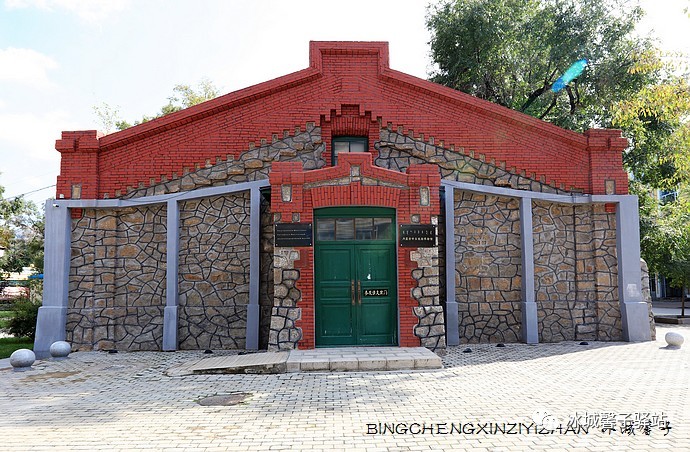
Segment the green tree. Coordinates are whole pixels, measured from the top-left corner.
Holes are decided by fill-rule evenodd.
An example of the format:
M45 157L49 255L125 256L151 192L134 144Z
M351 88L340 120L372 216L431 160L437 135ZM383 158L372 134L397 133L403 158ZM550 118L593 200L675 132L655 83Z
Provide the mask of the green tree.
M631 144L623 156L625 167L632 176L629 190L640 197L642 252L652 271L664 273L678 287L686 281L690 249L683 247L690 204L680 199L662 202L655 196L659 188L687 193L690 186L690 95L687 73L672 56L665 55L655 48L651 39L632 33L644 11L625 0L455 0L442 3L428 12L427 26L431 32L431 55L438 68L431 80L579 132L591 127L620 127ZM583 73L558 92L552 90L553 83L574 62L585 57L589 61Z
M551 122L565 128L582 131L594 125L610 126L611 106L647 85L655 74L628 71L652 48L651 40L634 36L633 31L643 12L639 7L628 8L628 2L621 0L602 1L598 0L460 0L443 3L430 12L427 18L427 26L431 32L431 55L438 68L431 79L436 82ZM556 93L551 90L553 84L574 62L584 58L588 60L587 68L581 76Z
M168 103L164 105L158 113L152 116L143 116L141 120L136 120L132 123L120 118L119 107L110 105L105 103L92 107L95 113L106 134L114 129L121 130L164 116L218 97L220 91L212 82L207 79L202 79L195 88L185 84L176 85L173 89L173 95L168 98Z
M33 203L21 197L15 197L7 200L3 197L4 187L0 186L0 247L4 248L4 254L0 259L0 277L4 278L8 272L19 272L24 267L33 265L39 273L43 271L43 248L44 220L43 216Z

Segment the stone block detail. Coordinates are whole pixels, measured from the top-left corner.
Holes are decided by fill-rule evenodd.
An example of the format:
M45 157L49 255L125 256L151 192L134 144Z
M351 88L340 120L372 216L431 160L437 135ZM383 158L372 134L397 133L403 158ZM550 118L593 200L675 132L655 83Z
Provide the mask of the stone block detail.
M488 342L518 342L521 336L521 251L519 213L519 202L515 199L455 191L455 211L456 295L459 307L459 328L461 341L469 343Z
M417 301L418 306L413 307L414 314L418 318L418 322L413 329L414 335L420 338L421 345L433 350L446 348L445 335L445 326L443 309L440 305L440 287L438 247L425 247L410 251L410 260L418 265L412 271L412 276L417 285L411 289L412 298Z
M418 324L414 327L414 335L420 338L421 346L434 350L446 348L445 331L445 323L443 310L442 306L437 305L433 306L419 306L413 308L414 314L419 320Z
M302 337L302 329L296 326L296 322L301 319L301 308L293 307L274 307L272 311L268 351L280 351L297 349L298 342Z
M258 147L251 147L236 159L231 156L225 161L219 161L215 164L151 186L133 190L121 198L127 199L193 190L197 188L224 185L230 185L243 182L268 179L271 165L274 161L294 161L301 162L306 171L324 167L326 163L323 156L326 146L321 140L321 128L311 126L293 136L286 136L269 144L263 144Z
M439 166L442 179L486 185L504 187L548 193L566 193L564 190L516 172L507 170L494 162L487 162L473 157L473 152L466 156L463 150L452 150L434 144L432 140L425 142L422 138L418 139L394 131L390 128L383 128L380 132L380 141L373 146L379 152L375 162L377 166L402 172L412 164L430 163Z
M618 302L615 215L606 212L603 205L565 205L539 201L533 203L535 286L538 314L540 342L555 342L565 340L622 340L622 331L620 323L620 308Z
M543 301L538 303L538 309L537 313L539 326L540 342L552 342L582 340L599 340L599 315L597 302L577 301L565 301L561 302Z
M178 320L178 343L180 349L241 349L245 347L247 306L249 299L250 224L250 197L248 192L183 202L180 207L179 297Z
M67 314L66 340L72 344L74 350L99 350L116 348L122 350L159 350L162 346L163 308L165 304L166 233L166 207L160 205L116 210L101 210L85 209L82 218L72 221L72 245L69 282L69 298Z
M512 302L504 301L502 302L480 302L458 303L459 329L459 335L462 343L512 343L521 341L521 303L517 301Z
M275 248L275 253L273 257L274 268L273 273L274 295L268 343L268 350L273 351L298 349L298 340L302 339L302 329L296 326L296 322L301 319L301 308L296 307L302 298L302 294L297 285L300 275L299 270L295 268L295 261L300 258L300 252L292 248Z

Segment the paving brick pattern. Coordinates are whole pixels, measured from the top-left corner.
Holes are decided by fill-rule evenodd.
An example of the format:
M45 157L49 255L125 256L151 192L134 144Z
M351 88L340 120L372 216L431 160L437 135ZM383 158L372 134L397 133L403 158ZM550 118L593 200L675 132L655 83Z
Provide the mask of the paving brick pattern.
M199 352L76 353L63 361L41 361L28 372L0 371L0 396L4 414L0 420L1 450L23 451L52 450L370 450L572 450L577 451L690 450L690 331L690 327L658 328L659 341L635 344L611 342L580 346L576 341L540 345L508 344L503 349L491 344L471 344L472 353L461 353L466 346L448 348L443 370L425 371L290 373L274 375L218 375L166 376L167 369L205 356ZM648 436L637 430L634 435L601 432L601 428L590 428L589 433L533 434L494 434L490 433L485 423L532 423L534 417L566 422L569 417L586 411L589 415L611 413L617 416L639 413L664 414L671 425L670 432L654 427ZM234 406L200 406L199 399L240 392L252 394L245 402ZM666 350L663 336L670 330L683 332L687 345L679 350ZM461 423L473 423L475 434L437 434ZM395 423L400 432L407 425L408 433L367 434L379 429L378 423ZM435 431L416 434L417 423L434 424Z

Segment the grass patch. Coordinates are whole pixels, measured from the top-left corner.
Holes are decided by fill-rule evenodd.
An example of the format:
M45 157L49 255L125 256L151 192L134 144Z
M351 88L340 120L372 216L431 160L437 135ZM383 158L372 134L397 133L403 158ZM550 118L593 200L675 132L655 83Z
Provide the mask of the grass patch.
M11 337L9 338L0 338L0 359L7 358L15 351L22 348L33 349L33 341L26 337L17 338L15 337Z

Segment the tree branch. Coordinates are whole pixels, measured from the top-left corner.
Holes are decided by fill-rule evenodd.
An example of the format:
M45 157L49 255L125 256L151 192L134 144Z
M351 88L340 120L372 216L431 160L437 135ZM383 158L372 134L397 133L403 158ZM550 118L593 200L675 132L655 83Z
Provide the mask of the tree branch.
M528 107L539 97L551 88L552 84L550 81L556 73L557 69L554 69L548 77L544 79L544 83L542 87L534 91L529 95L527 100L520 109L520 111L525 112Z
M579 95L574 94L573 91L569 85L568 84L565 88L567 92L569 98L570 106L570 113L571 115L575 113L576 109L579 104Z
M548 107L539 117L539 119L543 119L553 108L556 104L558 95L554 95L554 96L552 101Z

